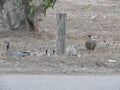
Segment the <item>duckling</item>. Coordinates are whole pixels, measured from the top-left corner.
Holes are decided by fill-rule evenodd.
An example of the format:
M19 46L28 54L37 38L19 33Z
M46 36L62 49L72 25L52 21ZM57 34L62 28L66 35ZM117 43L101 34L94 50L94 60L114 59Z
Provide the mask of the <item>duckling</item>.
M4 42L7 44L6 47L6 55L16 56L23 57L30 55L30 53L29 52L25 52L14 50L9 50L10 44L10 42Z
M30 54L38 57L43 56L50 56L50 54L49 54L47 49L46 48L45 52L39 52L41 53L35 52L34 52Z

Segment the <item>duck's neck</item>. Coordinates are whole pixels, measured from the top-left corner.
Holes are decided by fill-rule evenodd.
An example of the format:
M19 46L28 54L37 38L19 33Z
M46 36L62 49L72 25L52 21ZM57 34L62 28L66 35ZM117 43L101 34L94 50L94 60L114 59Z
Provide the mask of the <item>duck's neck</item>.
M88 36L88 39L91 40L92 40L91 36Z
M55 50L53 50L53 56L55 54Z
M91 38L91 36L87 36L90 38Z
M48 50L46 48L45 54L47 55L48 54Z
M6 49L8 52L9 50L9 44L7 44Z

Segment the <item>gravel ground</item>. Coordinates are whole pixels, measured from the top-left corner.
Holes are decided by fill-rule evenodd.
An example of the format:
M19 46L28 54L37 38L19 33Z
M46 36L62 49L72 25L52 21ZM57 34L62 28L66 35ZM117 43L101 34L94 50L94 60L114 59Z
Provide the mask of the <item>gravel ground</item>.
M20 74L18 73L27 74L76 74L80 75L87 74L119 74L120 72L120 24L120 9L119 11L120 6L120 2L117 0L100 0L102 1L96 0L59 0L56 4L55 8L53 9L49 9L45 18L42 25L41 25L45 32L39 32L39 33L23 31L1 31L0 34L0 51L1 49L0 56L0 74ZM13 49L21 51L36 52L40 53L45 51L45 49L48 49L50 54L51 52L52 54L52 50L55 49L55 36L56 30L55 32L56 18L55 20L56 13L67 13L67 45L65 46L71 45L75 46L75 47L77 51L81 56L82 57L74 56L53 56L55 55L47 56L40 56L32 55L25 57L19 57L7 56L5 55L6 49L4 42L8 40L11 44L10 49ZM88 53L84 46L86 38L88 33L92 33L94 39L96 39L98 43L95 52L88 54ZM111 62L111 60L113 61L115 62Z

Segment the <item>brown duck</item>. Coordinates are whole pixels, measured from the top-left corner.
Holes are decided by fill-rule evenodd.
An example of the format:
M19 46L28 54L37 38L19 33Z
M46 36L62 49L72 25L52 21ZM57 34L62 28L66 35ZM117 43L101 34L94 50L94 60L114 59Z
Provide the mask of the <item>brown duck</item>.
M92 50L92 53L95 49L97 45L97 41L96 40L92 40L91 36L93 35L88 35L88 41L87 39L85 45L86 47L86 48L89 52L89 54Z

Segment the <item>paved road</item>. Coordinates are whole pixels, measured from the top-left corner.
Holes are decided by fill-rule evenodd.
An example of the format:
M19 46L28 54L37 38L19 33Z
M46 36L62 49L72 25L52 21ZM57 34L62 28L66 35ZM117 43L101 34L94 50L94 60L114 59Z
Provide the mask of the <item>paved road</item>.
M0 75L0 90L120 90L120 76L56 76L40 75Z

